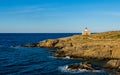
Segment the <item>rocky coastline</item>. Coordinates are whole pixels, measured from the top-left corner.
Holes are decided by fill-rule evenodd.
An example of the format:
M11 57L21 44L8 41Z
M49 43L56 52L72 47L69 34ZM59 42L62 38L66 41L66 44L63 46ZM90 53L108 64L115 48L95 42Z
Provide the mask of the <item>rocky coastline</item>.
M55 57L65 57L69 56L70 58L87 59L96 59L101 61L105 61L107 60L107 62L106 62L101 66L104 68L115 70L118 72L120 72L120 53L119 55L120 51L120 31L108 31L110 32L105 32L99 33L88 35L75 35L68 37L61 38L55 39L49 39L41 41L36 43L28 44L24 45L24 47L39 47L50 48L54 48L58 49L56 50L51 51L54 53ZM77 66L82 67L84 67L82 66L86 64L81 64L77 65ZM91 67L89 63L89 69L95 69ZM69 65L72 66L76 66L76 63L75 65ZM72 69L70 66L69 69Z

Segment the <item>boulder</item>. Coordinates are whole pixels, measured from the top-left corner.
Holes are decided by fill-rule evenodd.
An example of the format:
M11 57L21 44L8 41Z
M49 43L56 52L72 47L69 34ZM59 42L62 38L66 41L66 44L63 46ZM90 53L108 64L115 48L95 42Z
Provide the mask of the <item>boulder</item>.
M60 50L61 51L57 50L53 50L55 51L51 51L55 54L54 57L62 58L60 57L66 57L65 52Z
M111 69L115 69L119 71L120 71L120 60L109 60L103 67Z
M39 43L30 43L32 44L21 45L24 47L37 47L37 44Z
M55 45L58 41L59 40L55 40L50 39L42 41L37 44L37 47L42 47L51 48L55 47Z
M68 65L68 68L66 69L71 70L77 70L81 69L92 70L96 70L96 68L92 66L93 65L87 62L83 62L85 63L75 64Z

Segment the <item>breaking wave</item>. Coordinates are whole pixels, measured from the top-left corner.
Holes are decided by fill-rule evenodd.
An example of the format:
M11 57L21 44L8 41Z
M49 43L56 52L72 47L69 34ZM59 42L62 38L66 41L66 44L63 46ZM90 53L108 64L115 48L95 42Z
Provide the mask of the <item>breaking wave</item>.
M68 70L67 67L68 69L68 65L64 66L60 66L58 69L62 72L63 72L76 73L77 73L90 72L96 72L101 73L106 71L103 70L91 70L93 71L84 69L72 70Z

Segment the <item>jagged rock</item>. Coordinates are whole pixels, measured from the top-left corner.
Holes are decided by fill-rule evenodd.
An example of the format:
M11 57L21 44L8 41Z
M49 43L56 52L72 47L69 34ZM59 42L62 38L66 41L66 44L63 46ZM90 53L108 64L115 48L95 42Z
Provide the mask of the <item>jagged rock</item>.
M45 47L50 48L54 47L54 46L58 41L59 40L55 40L50 39L42 41L37 44L38 47Z
M75 64L68 65L68 68L66 69L71 70L77 70L81 69L92 70L96 70L96 68L92 66L93 65L87 62L83 62L85 63Z
M39 43L31 43L33 44L28 44L22 46L24 47L37 47L37 44Z
M55 51L51 51L55 54L54 57L60 57L58 58L62 57L66 57L65 52L64 51L54 50Z
M115 69L119 71L120 73L120 60L109 60L103 67L111 69Z

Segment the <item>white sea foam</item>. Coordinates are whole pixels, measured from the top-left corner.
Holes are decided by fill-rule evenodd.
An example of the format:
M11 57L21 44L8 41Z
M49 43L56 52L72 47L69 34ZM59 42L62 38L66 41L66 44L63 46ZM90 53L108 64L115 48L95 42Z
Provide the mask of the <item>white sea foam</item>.
M90 70L82 69L74 70L70 70L68 69L68 65L65 66L61 66L58 68L61 72L65 72L76 73L77 73L90 72L104 72L104 70Z
M68 56L67 56L63 59L72 59Z
M58 69L63 72L69 72L69 70L67 70L68 66L67 65L65 66L60 66Z
M73 59L68 56L64 57L60 57L61 59ZM49 56L47 57L52 58L59 58L59 57Z

